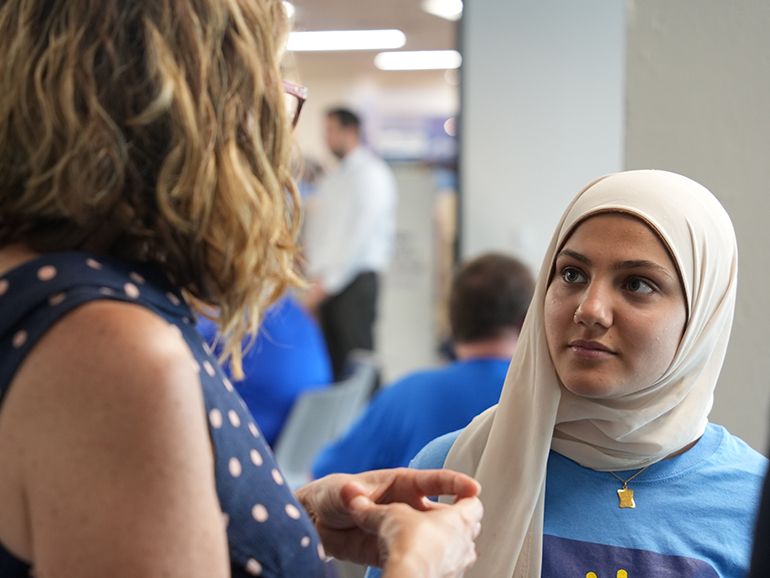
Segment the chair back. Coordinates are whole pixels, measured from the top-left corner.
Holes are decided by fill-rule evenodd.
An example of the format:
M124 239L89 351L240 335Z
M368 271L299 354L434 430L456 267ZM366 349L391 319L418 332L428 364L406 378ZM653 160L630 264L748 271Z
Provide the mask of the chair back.
M325 389L308 391L300 395L295 402L273 448L276 460L288 486L294 490L309 482L312 461L323 445L339 437L348 427L361 410L373 391L377 380L377 368L373 361L364 357L351 358L348 375L345 379Z

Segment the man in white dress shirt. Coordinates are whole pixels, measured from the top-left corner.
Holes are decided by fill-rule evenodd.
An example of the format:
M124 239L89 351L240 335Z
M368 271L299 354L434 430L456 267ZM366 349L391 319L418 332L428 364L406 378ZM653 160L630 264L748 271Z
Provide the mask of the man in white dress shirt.
M397 188L393 172L384 161L362 146L360 139L360 119L348 109L333 109L326 114L326 138L329 148L340 160L337 168L319 183L314 199L315 209L307 215L305 238L307 272L311 285L305 296L305 304L317 314L326 338L336 380L340 379L349 353L355 349L374 350L373 328L376 315L379 275L385 270L391 258L396 228Z

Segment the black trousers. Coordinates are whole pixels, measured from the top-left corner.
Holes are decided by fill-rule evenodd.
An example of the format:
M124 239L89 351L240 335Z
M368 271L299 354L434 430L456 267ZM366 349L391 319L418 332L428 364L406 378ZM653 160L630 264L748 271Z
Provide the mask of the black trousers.
M376 314L379 281L376 273L369 271L360 274L341 292L327 299L320 307L320 322L330 354L335 380L342 379L346 361L351 351L358 349L374 351L374 336L373 331Z

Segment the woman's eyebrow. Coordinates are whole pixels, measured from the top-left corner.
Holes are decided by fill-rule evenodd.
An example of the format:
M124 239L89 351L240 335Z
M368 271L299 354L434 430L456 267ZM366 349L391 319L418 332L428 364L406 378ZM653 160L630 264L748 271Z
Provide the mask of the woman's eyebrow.
M564 257L570 257L574 259L587 265L591 265L591 260L584 255L569 249L564 249L558 253L555 260Z
M655 262L647 260L628 260L616 264L614 268L617 270L621 270L641 268L650 268L665 274L670 277L673 277L666 268Z

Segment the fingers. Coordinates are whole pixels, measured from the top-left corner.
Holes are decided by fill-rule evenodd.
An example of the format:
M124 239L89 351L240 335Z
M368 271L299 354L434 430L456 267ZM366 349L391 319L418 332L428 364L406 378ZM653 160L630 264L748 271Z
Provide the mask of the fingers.
M384 577L418 576L425 577L457 577L476 561L474 541L480 532L483 507L477 496L462 498L452 505L438 504L429 512L418 512L399 503L375 507L387 512L387 516L377 517L380 522L380 537L384 540L386 564Z
M358 527L374 533L388 513L395 506L377 504L370 499L360 494L353 497L348 504L349 514ZM429 509L434 511L451 508L461 517L466 527L471 528L474 540L480 531L480 523L483 517L484 510L481 502L477 497L461 498L454 505L450 505L431 502Z
M480 484L475 480L467 475L449 470L417 470L402 468L381 470L359 474L351 477L365 489L355 491L362 491L377 503L385 503L398 501L407 503L418 509L424 509L422 498L426 496L453 495L459 498L478 496L481 490ZM350 498L357 494L351 493Z
M350 516L354 523L361 529L372 534L376 534L389 514L392 515L393 505L378 505L364 495L356 495L348 504Z
M472 530L474 540L480 532L481 522L484 513L484 509L482 503L478 497L472 497L468 498L462 498L450 507L455 508L466 523Z
M343 503L349 508L350 506L350 502L357 496L364 496L370 499L372 492L371 488L368 488L363 484L358 481L357 478L343 484L340 490L340 497Z
M470 476L449 470L405 470L409 473L401 473L401 483L396 488L402 489L401 484L407 484L410 489L418 494L425 496L454 495L458 499L477 496L481 490L481 485Z
M458 530L452 538L451 533L447 545L447 551L451 551L455 554L445 553L442 563L442 576L449 575L459 576L466 569L475 563L477 556L474 542L481 532L483 512L483 506L478 497L461 498L454 504L448 507L450 511L446 510L439 515L446 516L450 512L459 516L461 521ZM444 518L444 525L449 520Z

